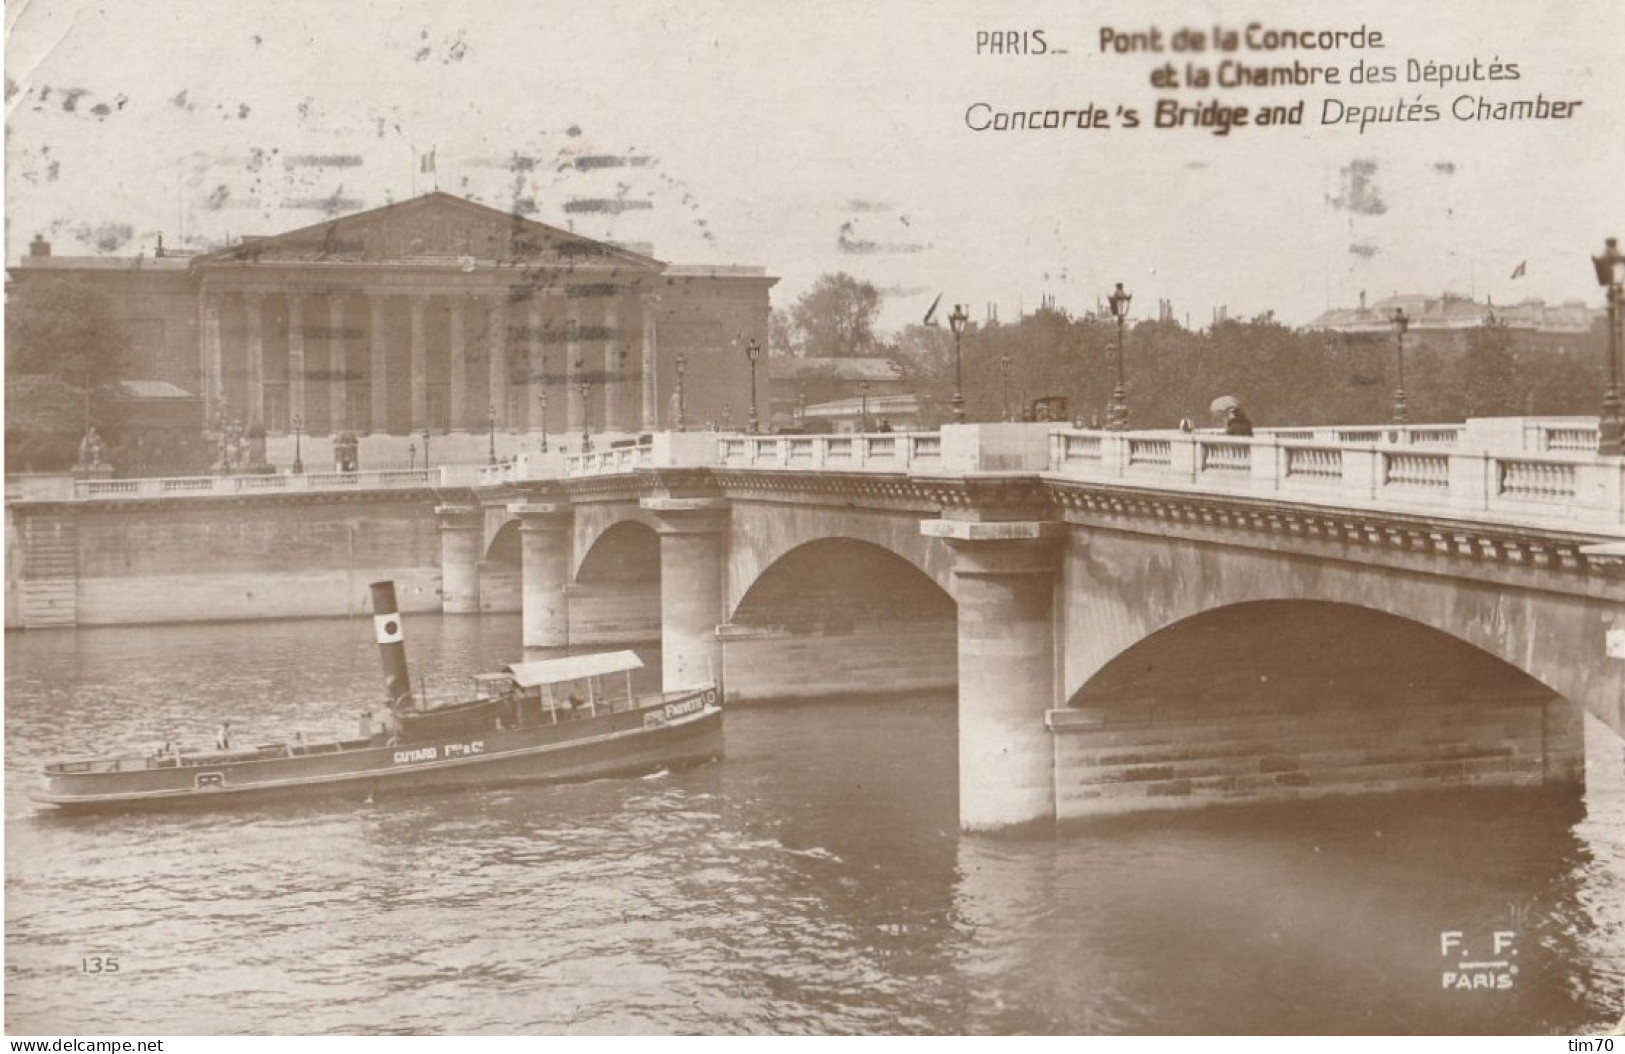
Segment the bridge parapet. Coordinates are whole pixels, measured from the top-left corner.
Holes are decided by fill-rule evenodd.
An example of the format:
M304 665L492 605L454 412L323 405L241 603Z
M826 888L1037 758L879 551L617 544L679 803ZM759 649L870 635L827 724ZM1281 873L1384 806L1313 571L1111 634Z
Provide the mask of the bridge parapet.
M447 486L457 474L455 465L429 469L293 474L272 474L77 480L73 482L72 498L79 500L135 499L276 493L303 493Z
M1265 495L1313 504L1470 516L1480 521L1551 524L1556 521L1590 529L1625 526L1625 460L1546 445L1545 450L1490 450L1448 445L1431 429L1411 438L1410 444L1340 440L1290 429L1246 438L1207 433L1058 430L1051 434L1050 471L1062 478L1207 492ZM1328 430L1346 436L1356 430Z

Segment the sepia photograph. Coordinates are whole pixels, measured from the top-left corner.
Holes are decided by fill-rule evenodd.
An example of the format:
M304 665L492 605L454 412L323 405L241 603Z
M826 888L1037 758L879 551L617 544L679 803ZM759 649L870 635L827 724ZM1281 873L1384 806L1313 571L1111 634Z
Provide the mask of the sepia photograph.
M1625 1030L1625 131L1625 6L1613 1L1351 4L1265 0L809 2L16 0L5 7L4 1027L15 1049L161 1051L173 1037L586 1036L1534 1036L1603 1054Z

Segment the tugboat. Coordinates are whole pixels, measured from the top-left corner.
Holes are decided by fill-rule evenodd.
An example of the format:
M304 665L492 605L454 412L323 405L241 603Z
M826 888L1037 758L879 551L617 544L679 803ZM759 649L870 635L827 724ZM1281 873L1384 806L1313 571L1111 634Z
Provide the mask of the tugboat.
M722 755L722 709L716 683L640 696L632 690L632 672L643 665L630 650L510 664L497 672L476 675L470 697L449 705L423 708L414 701L406 659L403 628L392 581L371 585L376 637L384 673L386 704L377 720L365 713L357 738L311 744L300 739L234 750L227 737L213 750L185 750L53 762L44 767L45 786L30 796L36 801L75 812L227 806L281 798L340 795L362 800L381 794L633 774L714 759Z

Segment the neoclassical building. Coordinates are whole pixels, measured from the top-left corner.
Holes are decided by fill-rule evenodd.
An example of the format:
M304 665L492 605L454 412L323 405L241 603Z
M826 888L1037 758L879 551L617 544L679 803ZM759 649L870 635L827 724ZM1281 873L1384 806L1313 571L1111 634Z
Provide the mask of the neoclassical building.
M688 428L744 422L751 395L745 340L765 343L773 279L760 268L675 265L437 191L410 200L198 255L113 259L54 256L40 238L12 271L11 297L27 296L43 280L89 281L105 293L130 338L130 378L164 382L201 396L201 429L210 430L228 417L276 436L298 429L313 437L351 432L363 437L501 433L635 432L677 425L679 361L684 375L681 411Z

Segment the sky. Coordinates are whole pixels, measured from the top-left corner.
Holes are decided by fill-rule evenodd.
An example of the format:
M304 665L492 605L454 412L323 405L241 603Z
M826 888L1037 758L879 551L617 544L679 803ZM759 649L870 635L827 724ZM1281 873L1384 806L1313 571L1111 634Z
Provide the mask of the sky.
M1588 257L1625 229L1625 5L1616 0L1320 3L887 2L511 2L155 0L11 0L6 7L6 253L10 264L42 233L60 254L149 255L157 241L194 250L291 229L439 189L679 263L759 265L780 278L773 303L786 308L823 273L846 270L886 292L885 328L918 321L935 296L1008 321L1046 301L1076 313L1094 309L1120 280L1132 294L1135 317L1155 317L1160 302L1197 327L1219 310L1304 324L1327 308L1406 291L1602 304ZM1222 63L1335 71L1340 83L1265 87L1152 85L1164 63L1183 81L1188 64L1217 77ZM1565 118L1461 120L1454 111L1468 99L1577 101ZM995 113L1104 110L1100 128L978 131ZM1156 127L1157 106L1249 108L1246 127ZM1266 47L1274 30L1359 31L1328 48ZM1301 106L1296 124L1256 125L1259 110ZM1436 120L1329 121L1362 108L1376 118L1433 113ZM1349 84L1354 67L1388 69L1391 82ZM1456 84L1427 78L1426 65L1448 66Z

